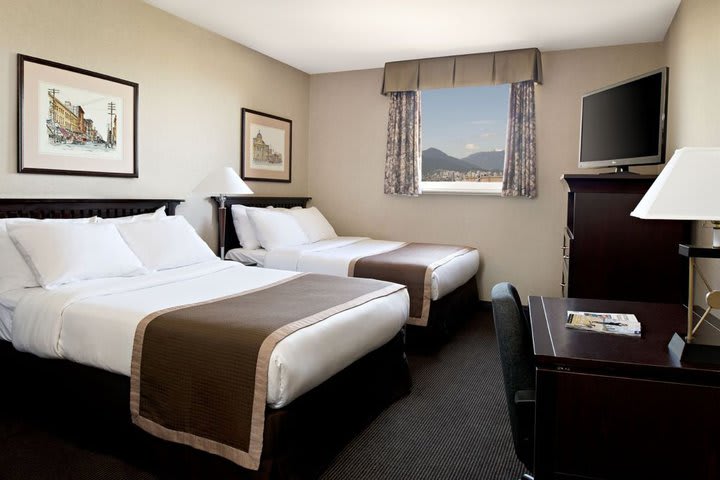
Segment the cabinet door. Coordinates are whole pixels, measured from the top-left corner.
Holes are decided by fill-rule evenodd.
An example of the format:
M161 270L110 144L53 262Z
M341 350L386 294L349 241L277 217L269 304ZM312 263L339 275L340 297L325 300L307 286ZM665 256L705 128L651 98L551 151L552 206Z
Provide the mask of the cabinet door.
M555 478L612 479L720 479L720 416L714 414L720 401L720 387L698 385L605 375L538 368L536 389L535 476L538 480Z
M571 228L574 239L570 256L569 297L594 298L674 303L681 302L685 295L686 276L684 272L684 263L678 252L678 244L684 240L686 226L685 222L644 220L629 216L631 212L643 197L643 193L575 193L573 204L568 207L574 209Z

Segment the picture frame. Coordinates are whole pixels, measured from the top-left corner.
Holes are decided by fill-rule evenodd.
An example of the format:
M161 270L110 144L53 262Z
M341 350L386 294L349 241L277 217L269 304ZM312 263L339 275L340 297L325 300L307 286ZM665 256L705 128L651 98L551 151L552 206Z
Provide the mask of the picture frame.
M292 142L292 120L242 107L241 144L241 176L242 180L291 183Z
M83 69L18 53L17 57L18 131L18 173L123 177L138 178L137 132L139 84Z

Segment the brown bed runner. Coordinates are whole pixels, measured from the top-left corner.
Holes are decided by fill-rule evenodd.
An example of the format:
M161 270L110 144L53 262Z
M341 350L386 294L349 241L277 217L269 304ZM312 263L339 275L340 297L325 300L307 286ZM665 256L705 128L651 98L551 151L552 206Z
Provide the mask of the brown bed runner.
M347 279L313 274L301 274L265 287L229 297L155 312L141 321L135 335L131 375L131 411L133 422L153 435L222 456L246 468L257 470L261 456L267 392L267 378L270 355L278 342L295 331L323 320L335 314L401 290L402 286L374 280Z
M410 319L407 323L422 326L427 326L432 292L432 274L435 269L456 257L475 250L469 247L437 244L413 243L408 243L394 250L374 255L359 258L350 262L348 275L354 277L373 278L402 284L407 286L410 299Z

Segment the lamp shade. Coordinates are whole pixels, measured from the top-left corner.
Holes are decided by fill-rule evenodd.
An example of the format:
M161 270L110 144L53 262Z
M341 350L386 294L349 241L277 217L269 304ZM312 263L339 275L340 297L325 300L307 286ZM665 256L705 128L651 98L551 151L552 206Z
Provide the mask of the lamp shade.
M214 195L238 195L253 194L253 192L247 185L231 167L224 167L212 172L199 183L193 192Z
M720 148L681 148L676 151L666 166L648 190L631 215L643 219L674 220L693 220L720 221Z

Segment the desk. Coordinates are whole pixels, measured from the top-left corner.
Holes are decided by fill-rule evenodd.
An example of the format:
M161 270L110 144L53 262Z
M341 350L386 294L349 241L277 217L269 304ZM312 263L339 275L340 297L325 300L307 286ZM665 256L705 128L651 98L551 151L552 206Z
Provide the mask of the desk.
M720 366L691 365L677 361L668 353L667 344L674 331L684 332L687 324L687 310L682 305L566 298L529 297L529 306L537 373L536 379L535 476L536 480L557 479L720 479ZM569 310L635 314L642 325L643 331L641 338L626 337L567 329L564 325Z

